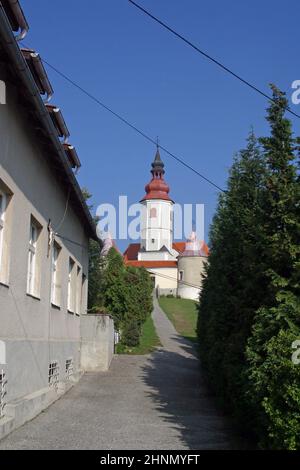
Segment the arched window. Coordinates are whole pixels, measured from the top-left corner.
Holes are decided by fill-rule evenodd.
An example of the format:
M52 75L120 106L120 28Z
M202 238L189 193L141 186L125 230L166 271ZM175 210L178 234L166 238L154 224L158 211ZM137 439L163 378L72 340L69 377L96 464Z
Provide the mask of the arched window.
M155 218L157 217L157 213L156 208L151 208L150 211L150 218Z

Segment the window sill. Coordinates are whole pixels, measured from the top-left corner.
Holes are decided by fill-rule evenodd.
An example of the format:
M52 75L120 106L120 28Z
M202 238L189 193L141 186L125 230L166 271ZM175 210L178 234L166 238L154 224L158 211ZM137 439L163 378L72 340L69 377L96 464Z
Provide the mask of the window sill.
M4 281L0 281L0 286L5 288L9 289L9 284Z
M41 300L40 297L37 296L33 294L31 294L27 292L26 295L31 298L35 300L41 301L39 300Z
M58 305L54 303L51 302L51 306L52 308L57 310L61 310L61 309L60 305Z

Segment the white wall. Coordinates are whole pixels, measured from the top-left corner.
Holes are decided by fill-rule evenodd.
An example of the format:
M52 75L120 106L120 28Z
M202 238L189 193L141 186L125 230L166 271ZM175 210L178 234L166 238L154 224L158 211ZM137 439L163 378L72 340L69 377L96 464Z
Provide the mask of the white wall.
M50 302L51 280L51 257L48 253L48 236L47 225L50 218L54 229L59 226L66 208L67 196L67 189L58 181L58 177L50 167L49 162L54 157L36 140L35 131L31 127L29 117L25 114L18 100L17 91L7 82L7 104L0 107L0 178L13 194L10 205L11 230L9 242L9 273L6 285L0 285L0 339L5 341L7 363L4 367L7 374L7 400L13 400L48 386L48 363L56 359L60 364L60 376L64 380L66 359L73 357L75 369L79 367L80 327L80 316L67 312L68 261L70 255L86 276L88 272L88 240L84 227L77 214L76 210L70 202L63 224L59 228L59 233L69 239L74 240L77 244L56 238L61 247L61 302L60 309L52 307ZM27 295L26 290L30 220L32 214L42 227L40 242L40 292L37 299ZM81 309L85 310L86 294Z
M147 200L142 202L144 208L141 219L141 248L145 248L146 251L158 251L165 245L169 251L172 249L173 231L172 207L173 205L172 201L158 200ZM156 210L156 217L150 217L151 208ZM154 239L154 243L152 243L152 239Z
M172 289L177 288L177 268L175 267L173 268L151 268L147 269L150 274L151 275L155 277L155 287L157 287L161 289Z
M111 317L107 315L88 314L82 317L81 326L81 366L83 370L88 371L97 370L105 371L109 368L114 352L114 323Z

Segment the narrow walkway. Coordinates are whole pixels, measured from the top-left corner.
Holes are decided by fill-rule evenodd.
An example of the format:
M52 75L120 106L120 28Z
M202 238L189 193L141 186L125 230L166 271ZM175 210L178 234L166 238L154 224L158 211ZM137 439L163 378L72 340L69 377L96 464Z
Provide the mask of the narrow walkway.
M153 316L163 347L148 356L115 356L110 369L107 373L87 373L73 389L35 419L14 432L0 443L0 449L155 449L227 449L234 448L231 429L215 407L201 378L198 361L190 343L178 335L170 322L155 301Z

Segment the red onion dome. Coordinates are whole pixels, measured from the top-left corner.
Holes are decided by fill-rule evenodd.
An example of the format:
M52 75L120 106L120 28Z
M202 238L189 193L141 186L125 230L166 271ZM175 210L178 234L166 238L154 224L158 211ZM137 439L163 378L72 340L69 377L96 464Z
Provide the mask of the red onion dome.
M152 176L152 180L147 184L145 188L146 194L141 201L152 199L159 199L171 201L169 194L170 189L168 185L164 179L164 164L161 159L158 148L156 154L153 164L152 162L152 171L151 169Z

